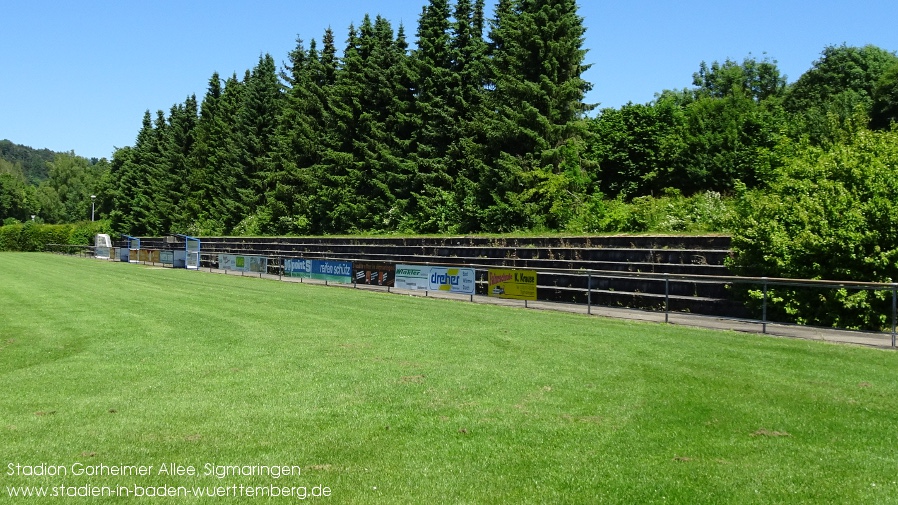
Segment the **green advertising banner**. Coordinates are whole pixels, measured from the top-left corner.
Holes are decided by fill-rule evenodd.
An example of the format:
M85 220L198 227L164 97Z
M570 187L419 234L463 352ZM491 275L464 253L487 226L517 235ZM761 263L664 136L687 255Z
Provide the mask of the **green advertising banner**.
M537 297L537 272L530 270L490 269L488 272L489 281L488 292L488 296L501 298L536 301Z

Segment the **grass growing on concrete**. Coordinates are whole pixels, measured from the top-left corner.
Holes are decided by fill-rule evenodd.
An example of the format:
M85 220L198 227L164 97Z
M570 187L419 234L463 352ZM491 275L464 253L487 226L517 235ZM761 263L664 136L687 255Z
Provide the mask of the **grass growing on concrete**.
M71 493L107 486L146 494L219 488L230 497L179 499L191 503L251 503L268 499L233 495L240 492L308 493L328 487L331 496L314 500L345 503L894 503L898 498L898 373L898 356L894 352L534 311L38 254L0 254L0 381L0 503L20 503L9 495L12 487L31 486ZM148 475L116 476L109 467L153 466ZM158 474L163 463L195 468L197 475ZM300 466L301 475L272 476L271 466ZM68 475L39 476L41 465L64 468ZM90 502L126 503L121 497L100 497ZM74 475L87 467L108 475Z

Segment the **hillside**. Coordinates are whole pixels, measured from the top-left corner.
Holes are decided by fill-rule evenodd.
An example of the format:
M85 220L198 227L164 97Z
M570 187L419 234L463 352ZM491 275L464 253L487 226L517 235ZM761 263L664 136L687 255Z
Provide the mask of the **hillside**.
M49 177L49 168L47 163L53 161L54 157L57 153L48 149L35 149L31 147L13 143L12 141L5 139L0 140L0 159L16 164L20 165L28 182L35 185L45 180Z

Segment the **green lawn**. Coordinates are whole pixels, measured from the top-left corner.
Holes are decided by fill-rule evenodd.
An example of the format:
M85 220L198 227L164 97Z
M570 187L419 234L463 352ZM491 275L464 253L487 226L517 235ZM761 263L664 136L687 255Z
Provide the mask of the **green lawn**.
M0 503L269 503L269 498L233 497L240 485L266 492L287 487L320 503L896 503L898 492L898 354L887 351L510 308L38 254L1 253L0 260ZM104 486L154 493L220 486L231 498L11 498L12 486L44 486L65 493L88 492ZM152 465L149 475L75 475L86 468L103 470ZM158 474L165 463L194 467L198 476ZM265 475L204 475L205 470L230 466ZM271 476L271 466L300 466L300 475ZM37 476L44 465L67 475ZM329 489L331 497L311 497L316 486Z

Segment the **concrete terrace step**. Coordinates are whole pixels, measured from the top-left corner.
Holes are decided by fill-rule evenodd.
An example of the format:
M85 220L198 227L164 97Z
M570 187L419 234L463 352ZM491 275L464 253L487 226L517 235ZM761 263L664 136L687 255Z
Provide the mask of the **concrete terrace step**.
M567 237L516 237L512 238L474 237L277 237L254 238L250 237L202 237L203 242L228 242L252 244L321 245L327 244L346 245L381 245L435 247L455 246L496 248L500 247L519 248L607 248L654 249L676 248L683 249L707 249L730 250L730 236L642 236L620 235L617 236Z
M586 303L588 278L575 273L554 272L550 270L589 270L628 273L722 276L730 275L725 263L730 254L730 238L725 236L621 236L592 237L289 237L281 238L202 237L202 251L212 267L216 262L212 256L218 253L262 255L272 258L283 257L401 263L424 263L545 270L539 276L538 298L542 300ZM665 285L664 281L629 277L611 278L596 275L589 282L593 302L600 305L656 309L663 304L666 288L671 309L712 315L738 315L745 311L739 303L728 300L729 292L724 282L712 280L671 280ZM142 249L167 249L183 247L185 243L150 237L142 239ZM477 289L485 289L485 281Z
M399 246L378 244L370 245L331 244L323 245L313 244L249 243L242 241L205 241L202 249L207 252L244 252L248 254L262 254L273 256L312 255L337 258L350 257L374 259L378 257L410 257L465 258L467 263L476 263L482 259L502 259L512 266L516 261L537 260L567 262L578 265L557 268L599 268L584 266L588 263L670 264L723 266L730 254L729 250L710 249L706 250L678 249L626 249L616 248L594 249L578 248L556 249L511 248L505 247L492 248L451 246L443 247ZM143 247L150 248L157 245L146 240Z

